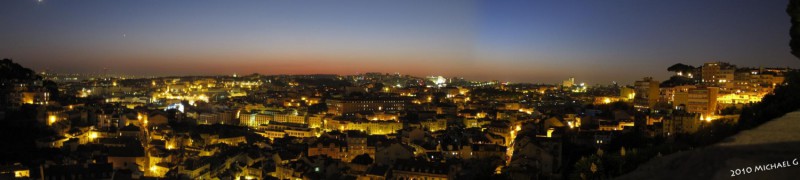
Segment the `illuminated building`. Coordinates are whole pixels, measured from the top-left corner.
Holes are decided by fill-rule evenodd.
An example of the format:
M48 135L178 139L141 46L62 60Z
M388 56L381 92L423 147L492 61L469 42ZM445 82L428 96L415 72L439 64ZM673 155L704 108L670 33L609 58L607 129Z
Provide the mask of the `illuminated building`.
M329 118L328 116L320 115L307 115L306 118L306 124L311 128L323 128L323 126L327 118Z
M290 112L284 113L278 113L273 115L273 121L276 122L288 123L301 124L307 124L307 116L305 115L300 115L298 111L296 110Z
M165 151L158 148L152 148L152 147L147 150L148 164L146 168L148 170L144 172L146 176L153 177L164 177L164 176L168 170L165 164L168 160L169 154ZM161 164L161 167L158 165Z
M110 114L106 114L102 111L99 110L96 112L97 116L97 128L100 129L106 129L112 126L114 122L118 120L120 118L114 117L114 116Z
M446 164L423 161L413 160L398 160L392 170L393 177L396 179L435 179L442 180L453 179L453 177L449 177L450 168Z
M435 119L419 121L421 126L429 131L433 132L437 131L444 130L447 128L447 119L439 118Z
M763 94L749 93L740 93L738 94L734 93L730 93L732 94L728 94L722 95L717 97L717 102L724 107L734 106L744 104L749 104L756 103L760 102L762 98L764 95Z
M682 133L692 133L696 132L702 125L702 121L699 114L683 113L678 113L666 118L662 120L663 126L662 125L663 131L662 129L663 134L668 136L677 134Z
M176 104L172 104L166 107L164 110L165 111L172 109L178 110L180 112L184 112L184 108L183 104L179 103L174 103Z
M306 104L310 106L310 105L314 105L319 103L321 100L321 98L319 97L313 97L305 98L307 97L303 97L300 99L306 103Z
M269 122L273 119L273 115L269 114L255 113L248 113L250 114L241 113L239 117L240 124L246 126L254 128L259 127L259 126L269 124Z
M48 121L47 119L48 125L50 125L54 124L57 120L57 116L55 115L48 115Z
M232 89L228 91L229 97L242 97L247 96L247 92L242 90L243 89L237 88L232 88Z
M367 140L368 135L366 133L359 131L345 131L345 139L347 146L346 151L347 149L347 155L342 159L347 162L351 160L359 155L368 154L371 158L375 157L376 150L375 146L372 146L367 143L368 139Z
M200 124L224 124L235 125L239 124L239 119L235 118L235 112L231 111L223 111L225 112L208 113L198 114L197 117L197 123Z
M403 98L369 98L359 99L345 98L343 99L332 99L326 100L327 106L328 104L329 113L336 115L340 115L351 114L356 112L385 111L400 111L405 110L406 106L410 102L409 99Z
M147 122L146 124L149 126L154 126L167 124L168 123L168 119L164 114L160 113L152 113L151 115L147 116L143 116Z
M643 80L635 82L635 89L634 106L639 109L643 109L652 108L658 102L660 95L659 82L654 80L650 77L645 77Z
M399 94L400 96L409 97L415 97L417 92L417 89L407 88L404 88L400 89L393 89L393 92Z
M34 91L32 92L23 92L19 94L20 96L20 103L23 104L32 104L43 105L47 105L50 100L49 97L49 93L44 91Z
M47 102L43 99L40 98L44 97L44 94L43 93L27 92L20 93L21 95L21 97L20 102L23 104L44 104L44 102Z
M170 169L169 168L167 163L158 163L158 164L151 166L148 168L148 172L145 174L148 174L149 177L156 177L158 178L165 177L165 176Z
M323 123L325 116L321 115L311 114L301 114L295 110L294 111L283 113L272 111L263 111L259 113L240 113L238 120L240 125L247 126L253 128L257 128L262 125L266 125L272 122L285 123L300 124L304 124L309 126L309 128L321 128Z
M520 108L520 103L517 103L512 102L508 103L504 103L504 109L507 110L519 110Z
M460 94L461 91L457 88L453 87L446 87L442 88L434 89L434 92L439 92L444 93L446 98L452 98Z
M510 125L508 121L491 121L490 123L482 127L486 128L487 132L497 135L502 136L507 144L504 145L508 145L512 144L517 132L516 128L512 127L512 125Z
M530 108L521 108L517 111L524 113L528 115L532 115L535 111L532 107Z
M30 169L24 166L20 163L15 163L12 165L4 166L0 166L0 177L11 179L25 179L30 178Z
M357 121L349 123L346 130L360 130L365 132L371 135L383 135L395 133L398 130L402 129L402 123L394 121Z
M702 82L707 84L721 87L726 88L732 88L734 81L734 75L736 68L735 66L728 63L720 62L710 62L704 64L701 68L701 74Z
M44 117L40 117L43 119L39 122L44 122L49 126L51 126L60 121L63 121L67 119L67 115L65 111L62 109L50 109L52 110L47 110L47 111Z
M697 87L694 85L683 85L681 86L667 87L663 88L663 92L666 101L672 104L675 109L683 110L680 108L685 108L686 105L688 101L688 95L689 89L693 89Z
M585 93L587 90L587 86L584 82L580 83L574 86L572 90L573 93Z
M561 84L563 88L567 88L568 89L572 88L575 84L575 79L572 77L571 77L568 79L563 81L562 84Z
M90 131L86 133L86 140L88 141L81 144L85 144L89 142L97 142L95 141L99 138L101 138L101 133L96 131Z
M403 128L403 123L395 121L381 121L357 120L347 120L339 118L337 119L326 120L329 122L325 124L327 130L341 130L339 131L353 130L366 132L367 134L374 135L382 135L391 134Z
M484 125L489 123L489 121L482 121L478 119L472 118L464 118L463 121L465 128L478 128L483 126Z
M475 119L486 118L488 114L486 112L468 109L464 110L462 110L458 112L458 116L462 117L467 118ZM525 111L524 109L523 111ZM532 109L531 110L532 112Z
M721 104L730 105L752 102L760 102L760 98L773 91L775 85L783 83L785 79L782 71L769 71L762 68L756 69L748 69L745 68L741 69L737 69L735 76L735 84L733 89L721 92L727 94L734 94L739 97L732 95L726 95L720 102Z
M706 117L714 116L717 109L717 97L719 92L719 88L715 87L697 87L695 88L689 88L687 92L686 91L684 95L682 91L675 94L676 97L674 103L680 105L685 105L687 112L694 113L698 113ZM685 101L683 101L683 96L687 97Z
M386 120L392 120L397 121L399 116L399 113L388 113L383 111L380 111L372 113L368 112L360 113L356 114L359 115L356 117L361 117L362 115L365 119L373 121Z
M621 87L620 90L620 94L619 99L626 102L633 102L633 101L635 97L635 89L627 87Z
M621 100L617 97L613 97L601 96L599 97L595 97L594 104L610 104L610 103L619 101Z
M563 120L567 123L567 127L572 128L580 127L582 125L581 120L582 119L575 114L565 114Z
M634 127L634 122L629 120L620 121L616 120L599 120L599 125L598 130L603 131L621 131L625 129L630 127Z
M247 143L245 137L240 135L238 136L221 136L216 139L216 143L220 143L229 145L230 146L238 146L238 145L243 143Z
M298 137L302 138L309 137L314 137L318 134L316 130L308 127L308 125L304 124L287 123L275 122L271 122L267 125L263 125L259 128L263 130L258 133L267 138L271 138L272 139L276 138L280 138L286 135L293 137Z
M565 126L563 119L559 117L552 117L545 120L544 119L543 128L545 129L549 129L553 127L558 128L566 127Z
M205 93L208 91L204 90L195 90L191 88L191 86L187 87L182 85L172 85L167 87L162 91L157 93L153 93L151 98L153 101L162 100L175 100L179 102L184 100L189 101L189 105L199 101L209 102L209 97Z
M441 76L429 76L428 79L430 81L436 86L434 87L443 87L447 86L447 79Z
M325 155L334 159L339 159L341 160L347 157L348 155L346 152L346 143L337 139L327 138L323 137L318 139L314 142L309 144L308 147L307 156Z

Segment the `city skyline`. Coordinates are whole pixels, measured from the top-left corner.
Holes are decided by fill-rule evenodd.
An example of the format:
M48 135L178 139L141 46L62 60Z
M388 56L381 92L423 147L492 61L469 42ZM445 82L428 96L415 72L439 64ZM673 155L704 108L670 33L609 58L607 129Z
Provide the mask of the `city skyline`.
M722 61L749 67L798 67L798 62L789 54L788 39L789 20L784 11L786 2L777 1L763 2L750 1L658 2L617 1L613 2L427 1L380 2L361 1L325 2L247 1L216 3L206 1L178 2L158 2L46 1L5 1L0 8L0 20L6 28L0 30L0 54L38 71L48 69L54 72L77 73L92 73L107 68L114 72L136 75L180 75L267 74L334 74L347 75L370 72L397 73L419 76L438 75L471 79L537 83L557 83L569 77L592 84L610 84L613 80L626 85L647 75L663 81L671 74L665 69L676 62L697 66L705 62Z
M228 179L251 180L282 179L434 180L615 179L719 179L738 176L754 179L790 179L800 173L787 167L797 164L800 138L800 1L714 0L644 1L640 0L582 1L493 0L242 0L230 1L208 0L4 0L0 6L0 179Z

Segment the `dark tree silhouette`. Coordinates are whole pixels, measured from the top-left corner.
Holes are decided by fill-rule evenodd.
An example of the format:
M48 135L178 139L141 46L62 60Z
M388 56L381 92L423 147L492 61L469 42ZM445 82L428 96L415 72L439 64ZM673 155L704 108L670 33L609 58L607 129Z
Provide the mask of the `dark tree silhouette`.
M695 67L690 65L686 65L681 63L677 63L667 68L669 69L666 70L673 72L687 72L691 71L695 69Z
M0 79L5 81L12 80L25 81L41 79L35 72L16 63L15 63L10 59L3 59L0 63Z
M673 76L669 79L661 83L660 87L672 87L682 85L693 84L694 82L695 81L690 78L682 76Z
M790 40L791 53L800 59L800 0L790 0L786 11L791 18L791 23L792 25L790 30L791 42Z

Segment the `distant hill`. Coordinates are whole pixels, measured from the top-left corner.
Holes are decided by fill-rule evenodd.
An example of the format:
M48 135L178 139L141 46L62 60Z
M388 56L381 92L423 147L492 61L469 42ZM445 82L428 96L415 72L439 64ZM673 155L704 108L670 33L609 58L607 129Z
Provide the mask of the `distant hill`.
M36 74L33 70L23 67L19 64L15 63L10 59L3 59L0 63L0 81L22 81L37 80L42 78Z
M9 94L11 91L13 84L19 82L30 82L41 79L35 72L16 63L15 63L10 59L4 59L0 61L0 108L6 108L10 98Z

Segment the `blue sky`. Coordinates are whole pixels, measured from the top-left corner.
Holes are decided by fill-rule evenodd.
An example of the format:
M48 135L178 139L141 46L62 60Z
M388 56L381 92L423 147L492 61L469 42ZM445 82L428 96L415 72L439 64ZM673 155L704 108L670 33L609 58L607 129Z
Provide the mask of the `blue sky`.
M218 1L212 0L178 1L141 0L137 1L67 0L7 0L0 3L0 57L8 57L36 70L48 69L58 72L97 72L106 67L116 72L140 75L183 75L248 73L277 74L388 72L399 72L405 74L459 76L481 80L552 83L571 77L593 84L607 84L614 80L625 84L649 75L662 80L668 77L666 67L675 63L698 65L708 61L727 61L741 66L798 67L800 62L789 54L788 40L789 19L785 12L786 1L728 0L693 1L689 0L661 1L614 0L606 1L518 1L414 0L392 1L347 0L337 1L288 0L270 1Z

